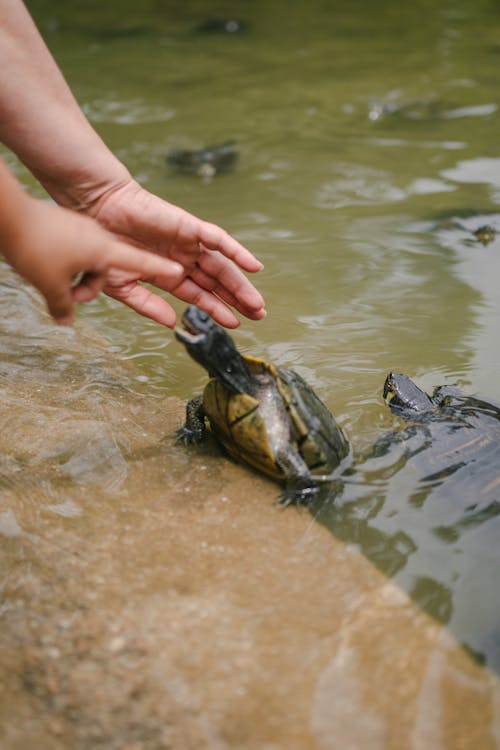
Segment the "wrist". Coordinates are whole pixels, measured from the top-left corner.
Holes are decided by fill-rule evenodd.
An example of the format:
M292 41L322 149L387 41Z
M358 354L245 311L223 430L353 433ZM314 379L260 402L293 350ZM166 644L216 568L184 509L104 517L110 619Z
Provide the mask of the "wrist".
M27 165L56 203L67 208L83 213L92 213L92 209L109 193L117 190L133 181L128 169L118 160L96 134L96 142L86 144L82 142L78 144L78 153L71 153L71 144L66 150L60 161L54 160L49 163L47 168L45 164Z

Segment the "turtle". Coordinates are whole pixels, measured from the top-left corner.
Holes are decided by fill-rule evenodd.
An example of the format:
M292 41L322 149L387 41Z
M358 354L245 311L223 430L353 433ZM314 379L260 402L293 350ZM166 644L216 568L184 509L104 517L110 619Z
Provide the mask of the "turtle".
M451 501L454 511L466 512L468 516L477 512L483 513L485 508L500 508L500 405L476 397L464 395L458 388L447 386L437 386L430 396L422 390L405 374L390 372L384 384L383 396L393 413L404 420L403 430L383 437L381 443L387 445L397 440L406 442L406 459L414 475L421 477L421 487L437 489Z
M194 32L201 34L214 35L227 35L244 34L249 31L250 25L248 22L242 19L238 18L209 17L197 25Z
M500 514L500 405L474 396L465 395L456 387L442 385L435 388L430 395L420 388L404 373L389 372L383 385L382 398L400 422L378 437L365 451L356 451L352 461L339 476L336 485L315 497L310 507L316 519L335 529L335 533L347 539L352 535L359 541L364 535L367 545L366 553L386 572L405 566L407 556L413 555L422 542L417 540L424 527L431 530L433 536L451 544L467 532ZM365 521L370 533L360 531Z
M448 627L458 641L465 644L470 652L500 672L500 591L496 579L500 555L500 404L465 393L456 386L440 385L426 393L406 374L392 371L381 388L381 396L394 416L394 423L363 448L355 449L353 461L339 477L336 486L328 493L325 485L307 506L312 516L352 550L359 551L421 607Z
M210 178L219 173L231 171L234 167L238 157L238 153L234 141L227 141L220 144L207 146L201 149L171 150L167 155L167 163L179 173L190 174L194 174L206 178Z
M494 228L490 225L482 225L473 232L478 242L481 242L484 246L495 240L496 236L496 232Z
M176 328L175 336L185 347L190 356L207 370L210 378L202 394L187 403L185 425L177 432L177 440L185 444L202 442L208 430L233 458L250 466L284 485L280 500L285 503L306 503L317 491L321 483L334 481L335 473L349 462L350 445L341 428L327 407L298 373L251 356L241 356L228 332L215 323L207 313L191 304L182 316L183 327Z

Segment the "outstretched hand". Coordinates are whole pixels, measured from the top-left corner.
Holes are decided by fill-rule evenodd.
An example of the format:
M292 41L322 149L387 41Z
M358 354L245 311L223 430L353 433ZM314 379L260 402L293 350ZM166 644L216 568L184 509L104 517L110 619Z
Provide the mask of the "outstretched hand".
M157 274L146 277L138 271L113 268L106 274L103 292L128 305L139 313L172 328L176 319L175 311L165 299L138 282L146 281L186 302L195 304L206 311L221 325L232 328L240 324L230 307L250 319L259 320L265 316L264 300L242 271L253 272L261 270L262 264L245 248L220 227L202 220L148 192L132 180L103 195L88 211L107 230L126 243L169 259L181 265L181 275ZM75 292L78 298L83 299L86 282L85 276Z
M177 287L185 271L180 264L152 253L142 251L118 240L89 217L78 215L74 211L23 195L19 213L23 215L9 226L2 225L2 252L14 269L41 292L45 298L50 313L57 323L67 325L72 324L74 303L92 300L105 286L111 275L120 273L139 278L162 278L167 289ZM74 281L80 274L80 283Z

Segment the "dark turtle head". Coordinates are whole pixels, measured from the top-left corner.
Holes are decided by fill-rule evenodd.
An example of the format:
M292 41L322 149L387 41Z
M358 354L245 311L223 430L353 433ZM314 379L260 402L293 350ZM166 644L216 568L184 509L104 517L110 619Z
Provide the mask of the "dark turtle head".
M191 357L206 369L210 376L220 381L231 391L235 393L251 393L254 380L247 368L244 360L237 350L232 339L224 329L215 323L209 315L192 304L187 308L182 317L183 328L176 327L175 332L176 339L184 344Z
M388 375L384 384L383 395L385 401L396 414L402 415L406 412L412 413L416 412L421 413L434 408L435 404L427 394L415 385L411 379L404 374L391 372Z

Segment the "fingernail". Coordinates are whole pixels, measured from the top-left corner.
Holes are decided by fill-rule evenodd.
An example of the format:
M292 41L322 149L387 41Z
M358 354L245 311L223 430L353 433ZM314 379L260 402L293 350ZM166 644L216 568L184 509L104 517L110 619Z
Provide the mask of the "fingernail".
M180 264L174 261L170 261L171 265L172 273L178 275L180 275L184 273L184 267Z

